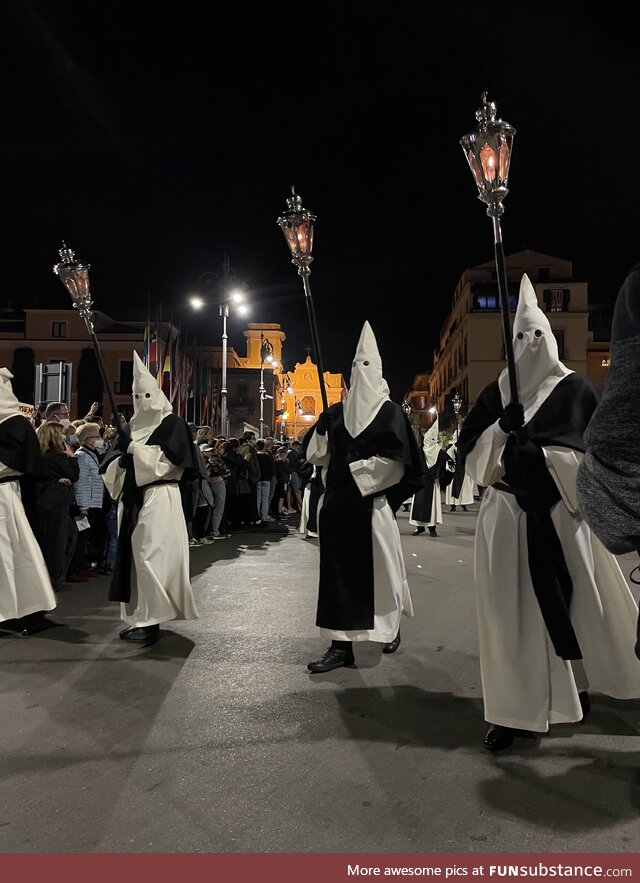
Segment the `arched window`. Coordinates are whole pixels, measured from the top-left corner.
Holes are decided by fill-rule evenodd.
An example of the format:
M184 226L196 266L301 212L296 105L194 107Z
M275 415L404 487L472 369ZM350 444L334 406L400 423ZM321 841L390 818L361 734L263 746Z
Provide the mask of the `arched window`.
M307 415L311 415L315 416L316 412L316 406L315 399L311 396L304 396L301 401L301 405L303 414Z

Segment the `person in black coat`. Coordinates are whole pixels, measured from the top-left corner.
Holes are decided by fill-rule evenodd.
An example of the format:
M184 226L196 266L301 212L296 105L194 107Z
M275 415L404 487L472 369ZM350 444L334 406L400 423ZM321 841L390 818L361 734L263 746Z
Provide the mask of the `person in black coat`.
M40 519L40 543L54 590L59 591L63 586L65 574L73 556L78 537L76 525L70 514L70 509L74 504L72 485L79 480L79 466L73 452L64 439L62 424L55 422L45 422L38 428L37 435L43 457L41 480L37 483L36 496Z

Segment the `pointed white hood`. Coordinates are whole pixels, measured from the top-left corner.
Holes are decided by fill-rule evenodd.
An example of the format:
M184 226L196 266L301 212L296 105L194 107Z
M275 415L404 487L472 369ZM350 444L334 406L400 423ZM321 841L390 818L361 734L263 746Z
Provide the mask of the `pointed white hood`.
M513 325L513 347L520 400L525 407L525 422L531 417L554 388L564 377L573 372L564 366L559 357L557 342L545 313L539 308L535 291L527 275L524 274L521 281L518 304ZM508 374L506 367L499 377L499 386L503 405L509 404L510 398Z
M129 424L132 440L136 442L145 443L153 432L167 415L173 412L172 406L158 385L156 380L147 369L138 355L134 350L133 382L132 386L134 414Z
M439 442L439 420L437 417L435 421L424 436L423 445L423 451L428 468L434 467L441 449Z
M389 388L382 375L382 364L375 336L368 321L364 322L354 358L351 374L350 389L343 403L344 422L347 430L353 438L357 437L373 420L384 403L389 400Z
M21 414L18 400L13 391L11 383L13 376L11 372L5 367L0 368L0 422L11 417Z

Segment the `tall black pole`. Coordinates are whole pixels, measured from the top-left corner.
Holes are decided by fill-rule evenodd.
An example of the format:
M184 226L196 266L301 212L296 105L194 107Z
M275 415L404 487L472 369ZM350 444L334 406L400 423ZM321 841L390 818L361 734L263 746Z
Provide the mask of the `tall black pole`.
M303 282L311 335L318 375L321 396L324 410L328 410L328 403L324 377L324 371L318 331L315 312L309 279L310 273L310 269L307 265L299 268L299 272L302 277Z
M492 216L494 235L495 257L501 314L503 335L508 373L510 392L510 399L512 403L519 403L519 396L517 382L510 317L508 289L500 222L499 216Z

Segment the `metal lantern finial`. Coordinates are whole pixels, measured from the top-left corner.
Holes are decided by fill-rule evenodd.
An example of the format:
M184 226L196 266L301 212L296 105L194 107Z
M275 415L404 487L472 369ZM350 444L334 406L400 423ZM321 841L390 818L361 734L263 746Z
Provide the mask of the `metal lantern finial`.
M488 99L488 95L485 91L481 97L483 104L476 112L477 129L463 137L460 141L476 184L478 188L478 197L487 204L487 214L491 217L500 217L504 211L502 203L508 193L507 186L513 139L516 133L515 128L505 121L496 118L498 105Z

